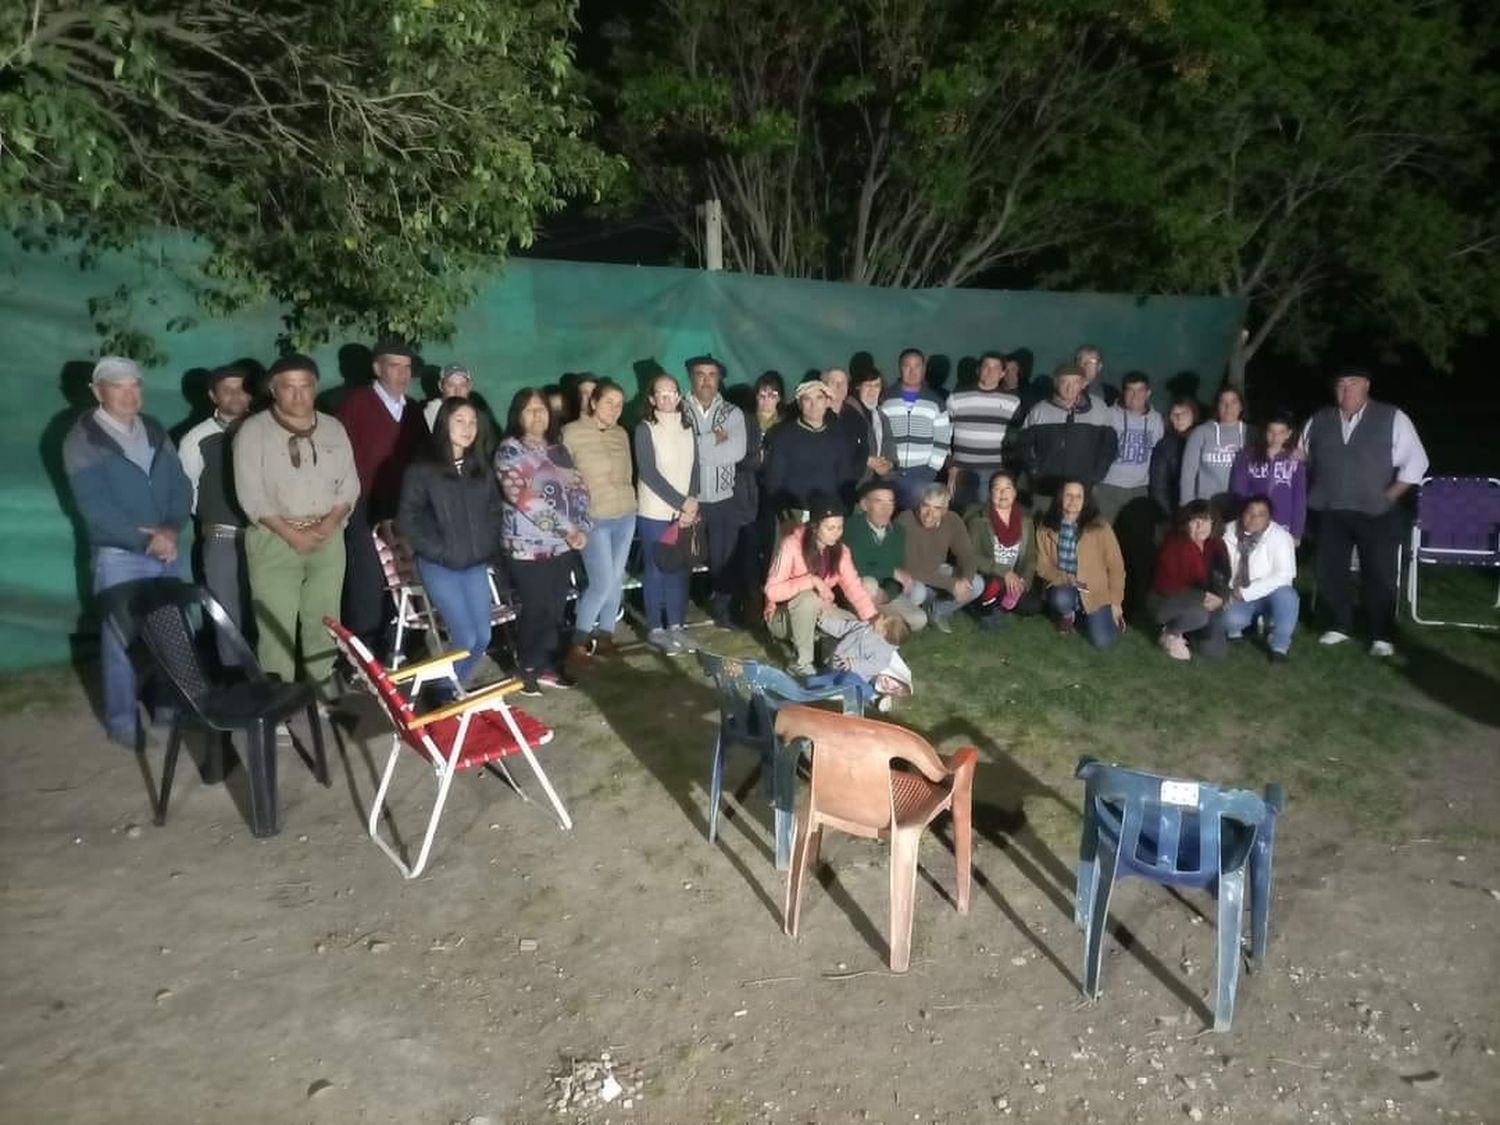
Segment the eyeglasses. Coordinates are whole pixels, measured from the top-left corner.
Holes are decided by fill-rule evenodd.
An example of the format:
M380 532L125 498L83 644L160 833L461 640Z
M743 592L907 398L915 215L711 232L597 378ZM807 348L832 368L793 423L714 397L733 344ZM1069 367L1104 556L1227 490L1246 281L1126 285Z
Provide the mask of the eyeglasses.
M772 388L763 388L757 392L757 397L764 398L781 398L780 392Z

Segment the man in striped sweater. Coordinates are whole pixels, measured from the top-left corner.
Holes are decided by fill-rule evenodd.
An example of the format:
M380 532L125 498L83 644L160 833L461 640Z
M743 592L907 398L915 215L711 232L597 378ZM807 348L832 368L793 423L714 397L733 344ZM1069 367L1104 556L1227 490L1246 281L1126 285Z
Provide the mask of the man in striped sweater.
M1020 408L1019 396L1002 389L1005 359L999 352L986 352L980 359L975 387L959 391L949 397L947 407L952 436L952 455L947 481L953 509L958 512L987 499L990 479L1004 464L1005 447L1009 429Z
M879 408L890 421L894 439L895 478L900 506L904 509L915 508L926 486L934 482L947 460L951 442L951 430L948 416L938 395L926 385L926 362L924 352L908 347L899 357L900 381L886 392Z

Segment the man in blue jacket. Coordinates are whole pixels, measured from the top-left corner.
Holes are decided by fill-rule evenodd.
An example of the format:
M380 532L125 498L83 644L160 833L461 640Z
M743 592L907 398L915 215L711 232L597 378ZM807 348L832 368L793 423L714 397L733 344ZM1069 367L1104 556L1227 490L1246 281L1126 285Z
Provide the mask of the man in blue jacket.
M192 507L192 488L162 425L141 413L142 381L139 367L126 357L106 356L93 367L92 389L100 407L81 416L67 434L63 446L63 462L76 501L87 527L96 595L120 584L163 576L180 576L178 538ZM139 749L135 675L122 637L106 618L100 630L105 724L110 741L133 750Z

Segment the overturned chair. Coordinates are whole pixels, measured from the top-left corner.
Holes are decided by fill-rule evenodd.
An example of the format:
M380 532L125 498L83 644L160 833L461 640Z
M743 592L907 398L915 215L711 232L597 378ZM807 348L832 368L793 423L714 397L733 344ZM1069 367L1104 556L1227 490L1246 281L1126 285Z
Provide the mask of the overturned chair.
M553 731L525 712L509 706L505 698L521 689L520 680L508 679L477 690L453 703L418 715L398 685L406 684L413 698L424 684L444 680L459 689L453 663L469 654L458 650L393 671L379 665L361 641L331 617L323 623L356 676L380 704L393 729L390 754L368 818L369 835L409 880L417 877L424 870L453 779L458 772L492 766L521 798L529 801L505 765L504 758L519 755L525 759L550 802L563 829L572 829L571 819L532 749L552 741ZM436 798L416 861L409 866L390 843L379 834L378 825L403 747L419 754L432 769L437 788Z
M968 913L971 890L972 828L971 797L978 752L972 747L961 748L951 758L940 757L927 741L910 730L884 722L838 714L803 705L787 705L776 716L776 731L782 739L810 749L812 760L807 810L799 825L786 892L784 930L794 938L798 933L803 885L808 872L816 865L824 827L861 837L890 842L889 965L894 972L905 972L909 966L919 846L922 835L939 815L952 811L956 860L956 906L960 914Z
M1259 964L1267 944L1275 825L1285 801L1280 785L1268 785L1264 796L1245 790L1222 790L1207 783L1169 779L1150 773L1104 764L1086 756L1080 761L1075 775L1085 782L1084 819L1075 902L1075 922L1084 934L1083 992L1090 1000L1099 996L1101 962L1112 889L1117 879L1133 876L1170 887L1203 890L1214 896L1218 904L1218 968L1213 1030L1229 1031L1237 992L1244 900L1248 878L1251 907L1251 962Z

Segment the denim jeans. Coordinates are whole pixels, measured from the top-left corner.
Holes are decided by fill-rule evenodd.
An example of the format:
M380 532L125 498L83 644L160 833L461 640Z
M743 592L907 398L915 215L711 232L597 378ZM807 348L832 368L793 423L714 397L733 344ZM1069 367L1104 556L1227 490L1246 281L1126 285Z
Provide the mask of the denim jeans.
M106 729L112 737L123 740L135 740L137 733L137 687L135 673L127 648L127 641L105 614L101 624L101 662L103 685L103 706ZM145 553L110 547L98 547L93 552L93 576L95 596L115 586L161 577L182 577L180 559L167 564Z
M1224 610L1224 625L1229 638L1239 638L1257 615L1266 614L1270 620L1270 647L1273 652L1284 654L1288 652L1300 614L1300 601L1296 590L1290 586L1283 586L1262 597L1247 601L1231 601Z
M621 516L594 521L582 554L587 583L578 600L574 630L576 639L583 641L596 632L613 633L620 606L628 556L636 525L635 512Z
M467 650L470 655L455 663L455 672L461 685L467 684L469 676L489 647L491 636L491 600L487 569L484 564L462 569L451 569L419 556L416 565L422 584L447 630L449 642L454 648Z
M961 604L948 591L928 586L922 582L914 581L907 595L913 604L926 610L929 616L935 619L950 616L958 611L963 605L970 604L983 591L984 579L975 574L967 581L971 591L970 600ZM942 564L939 568L940 577L951 579L953 575L952 564Z
M690 576L687 572L670 573L661 570L657 565L655 547L671 526L671 521L638 517L637 522L640 534L644 562L643 577L643 599L648 629L669 628L684 625Z
M1107 604L1092 612L1084 611L1080 593L1074 586L1054 586L1047 589L1046 598L1048 609L1059 618L1082 616L1082 630L1086 640L1093 647L1102 649L1111 646L1119 637L1120 631L1114 620L1111 606Z

